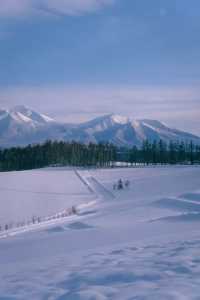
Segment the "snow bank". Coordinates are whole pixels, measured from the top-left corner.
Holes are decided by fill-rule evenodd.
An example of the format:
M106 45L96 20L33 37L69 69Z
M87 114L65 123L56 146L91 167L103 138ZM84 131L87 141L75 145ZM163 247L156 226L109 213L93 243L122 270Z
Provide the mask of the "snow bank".
M185 168L175 168L160 168L97 170L87 173L88 182L92 184L93 194L82 184L82 189L96 201L95 206L85 207L84 213L77 216L72 216L60 223L32 232L6 239L0 241L0 299L34 299L75 300L79 299L116 300L144 299L153 300L199 300L200 268L199 249L200 245L199 232L199 187L200 169L195 167ZM131 180L130 189L125 191L112 191L112 185L119 178ZM79 180L77 176L77 188L74 180L75 190L79 189ZM114 194L112 201L108 196L109 192ZM95 185L91 178L95 178L97 184ZM58 179L62 171L58 170ZM80 204L84 210L84 203ZM80 174L84 176L84 171Z

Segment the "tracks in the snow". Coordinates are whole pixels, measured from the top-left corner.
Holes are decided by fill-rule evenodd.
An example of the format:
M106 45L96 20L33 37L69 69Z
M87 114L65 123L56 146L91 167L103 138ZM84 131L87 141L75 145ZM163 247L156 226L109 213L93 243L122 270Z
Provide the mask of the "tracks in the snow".
M115 198L114 194L110 191L102 184L87 171L84 170L82 171L75 170L75 173L78 177L87 187L91 193L96 194L97 197L102 199L103 200L110 200Z
M81 204L76 207L78 212L79 210L80 212L77 216L76 214L72 215L67 215L69 216L64 215L63 217L57 218L52 217L51 219L47 218L44 218L44 221L40 222L41 223L28 224L21 227L14 227L11 229L0 232L0 239L10 237L29 232L33 232L39 230L45 229L49 227L53 227L53 226L67 222L72 222L76 220L78 220L82 218L90 212L90 207L93 207L96 203L96 199L103 200L109 200L114 198L115 196L108 190L89 173L90 172L85 170L81 171L75 170L74 172L79 179L88 189L94 196L94 200L92 202L91 200L85 203ZM58 214L55 215L59 215L59 212Z
M91 212L91 207L94 207L96 203L95 199L104 197L105 198L112 197L106 189L91 176L89 172L85 170L82 172L75 170L74 172L79 179L88 189L94 196L94 200L83 203L75 207L77 213L67 215L62 212L56 214L51 218L47 217L42 221L32 224L34 223L25 224L21 227L17 227L17 226L7 230L2 230L0 233L0 239L10 237L29 232L45 229L49 227L53 227L53 226L67 222L70 222L81 219ZM58 218L58 214L60 217Z

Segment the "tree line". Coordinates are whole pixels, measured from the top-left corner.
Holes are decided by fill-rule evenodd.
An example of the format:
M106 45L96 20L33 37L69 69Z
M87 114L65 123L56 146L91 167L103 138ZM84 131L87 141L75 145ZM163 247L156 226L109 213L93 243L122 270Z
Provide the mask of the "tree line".
M133 164L189 164L200 163L200 145L194 145L192 141L190 143L182 142L175 142L165 143L163 140L151 142L145 140L140 148L135 146L131 148L123 147L117 147L110 143L101 143L97 144L93 143L85 144L72 141L73 142L53 141L47 141L43 144L29 145L25 147L14 147L7 149L0 149L0 171L24 170L60 165L85 167L89 167L93 166L98 167L112 167L119 161L135 165Z
M14 147L7 149L0 149L0 171L21 170L25 170L30 169L41 168L47 166L65 165L70 166L96 166L101 167L110 166L116 159L116 147L109 143L98 143L100 144L89 143L88 145L76 142L48 141L42 144L30 145L23 147Z
M126 153L124 159L131 164L135 164L139 163L148 165L149 164L189 164L200 163L200 145L194 145L193 141L189 142L175 142L171 141L168 143L164 142L163 140L150 142L148 140L144 140L141 148L134 147L125 152L125 150L121 151L123 157L123 152Z

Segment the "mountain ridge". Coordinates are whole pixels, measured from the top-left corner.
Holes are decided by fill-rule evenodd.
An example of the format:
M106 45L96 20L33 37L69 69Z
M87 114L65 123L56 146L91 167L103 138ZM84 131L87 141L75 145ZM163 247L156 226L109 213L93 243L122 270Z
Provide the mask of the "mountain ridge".
M7 109L0 109L0 147L5 148L15 146L24 146L28 144L39 143L43 142L48 139L53 140L72 141L72 140L84 143L95 142L93 143L104 142L110 142L118 146L126 146L131 147L135 145L140 147L143 141L143 140L156 141L161 139L166 142L173 141L182 141L187 142L192 141L196 144L200 145L200 137L190 133L169 127L163 123L157 120L146 119L132 120L130 118L116 114L109 114L95 118L86 122L74 125L62 122L58 122L45 114L41 114L33 110L22 105Z

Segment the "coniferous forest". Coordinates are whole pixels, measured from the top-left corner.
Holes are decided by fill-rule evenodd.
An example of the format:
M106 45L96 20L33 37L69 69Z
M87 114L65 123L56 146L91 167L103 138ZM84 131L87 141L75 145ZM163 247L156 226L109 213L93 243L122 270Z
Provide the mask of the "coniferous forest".
M142 147L137 147L135 146L131 148L123 147L117 147L109 143L101 143L97 144L93 143L85 144L74 142L66 142L48 141L43 144L29 145L25 147L16 147L0 150L0 171L25 170L45 167L48 166L68 166L91 167L112 167L116 165L116 162L124 162L130 165L169 164L200 164L200 146L192 143L176 142L171 142L167 144L161 140L159 142L155 141L152 143L147 140L143 142Z

